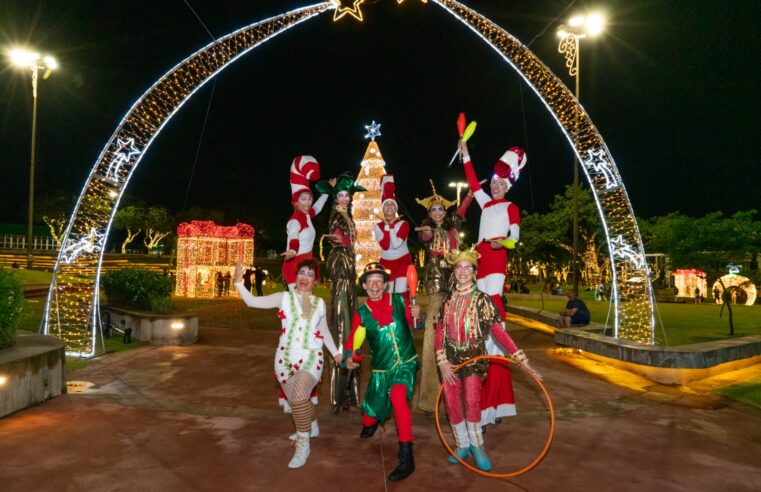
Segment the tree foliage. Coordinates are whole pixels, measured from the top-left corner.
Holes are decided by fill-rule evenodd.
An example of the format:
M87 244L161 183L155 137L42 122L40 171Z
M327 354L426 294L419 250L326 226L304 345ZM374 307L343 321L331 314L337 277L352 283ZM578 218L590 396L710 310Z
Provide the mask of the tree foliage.
M134 241L137 236L141 233L144 227L146 210L142 205L131 205L119 209L114 218L114 228L127 231L127 236L121 246L121 253L126 254L128 245Z

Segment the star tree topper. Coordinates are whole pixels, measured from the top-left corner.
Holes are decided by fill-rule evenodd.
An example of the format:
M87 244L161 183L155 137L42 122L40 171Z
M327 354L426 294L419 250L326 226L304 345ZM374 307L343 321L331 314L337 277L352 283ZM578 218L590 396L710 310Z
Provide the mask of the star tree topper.
M367 134L365 136L366 139L370 139L374 142L376 137L381 136L380 128L382 124L378 124L373 120L370 125L365 125L365 129L367 130Z

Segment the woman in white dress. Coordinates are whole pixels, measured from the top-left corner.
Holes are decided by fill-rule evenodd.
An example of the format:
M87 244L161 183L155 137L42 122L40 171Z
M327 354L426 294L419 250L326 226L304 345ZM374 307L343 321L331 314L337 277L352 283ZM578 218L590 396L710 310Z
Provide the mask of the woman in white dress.
M299 468L305 464L310 453L310 433L317 428L311 424L314 419L315 409L310 397L313 389L320 379L323 367L323 344L339 365L343 357L335 345L326 322L326 309L324 301L312 294L316 281L318 268L314 260L306 259L298 264L296 268L297 275L295 289L262 297L255 297L244 287L242 278L245 268L242 262L237 265L234 285L244 301L249 307L266 309L279 308L278 315L282 322L282 329L274 361L275 376L287 399L284 405L285 411L291 410L296 430L296 451L288 466L292 468Z

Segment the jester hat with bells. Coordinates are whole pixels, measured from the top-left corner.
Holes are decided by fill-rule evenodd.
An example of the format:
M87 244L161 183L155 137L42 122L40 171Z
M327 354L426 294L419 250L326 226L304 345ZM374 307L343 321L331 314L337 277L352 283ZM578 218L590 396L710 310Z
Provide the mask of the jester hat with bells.
M457 203L454 201L450 201L446 199L442 196L437 194L435 187L432 180L429 180L433 193L432 195L424 199L416 198L417 203L423 206L428 210L435 205L441 205L445 210Z
M494 167L494 175L492 179L497 178L503 179L507 185L507 191L514 185L527 161L527 157L524 150L518 147L510 147L497 162Z
M345 191L351 194L368 190L362 186L357 185L351 172L347 171L336 177L336 186L331 186L327 180L322 180L315 184L316 190L322 194L329 194L335 198L339 192Z
M299 195L303 192L309 192L311 195L310 182L317 181L320 177L320 168L318 163L313 156L301 155L294 158L290 170L290 182L292 194L292 203L297 202Z

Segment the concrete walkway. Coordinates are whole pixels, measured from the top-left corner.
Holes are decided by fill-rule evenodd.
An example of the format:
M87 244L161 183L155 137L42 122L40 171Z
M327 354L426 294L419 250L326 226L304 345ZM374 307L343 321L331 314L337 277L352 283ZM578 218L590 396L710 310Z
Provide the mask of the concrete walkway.
M318 412L321 436L312 441L312 454L306 467L295 471L286 468L293 451L287 437L293 430L290 418L279 411L272 374L272 359L278 332L274 329L201 327L198 344L186 347L150 347L108 356L68 377L93 384L79 393L71 393L0 420L0 491L128 491L367 490L524 491L564 490L761 491L761 411L708 394L684 394L678 388L642 385L618 386L566 363L570 356L554 351L551 337L512 325L511 334L541 372L553 401L557 417L554 441L546 458L533 470L509 481L483 478L461 466L446 463L447 455L437 436L433 419L413 410L416 472L403 482L385 484L385 476L396 466L396 434L392 419L374 438L361 441L358 409L332 416L327 409L327 385L321 385ZM507 473L525 466L539 453L547 437L549 420L540 390L521 373L514 378L520 415L488 428L485 439L496 472ZM237 301L218 303L220 325L229 326L252 315ZM270 325L278 327L273 311Z

